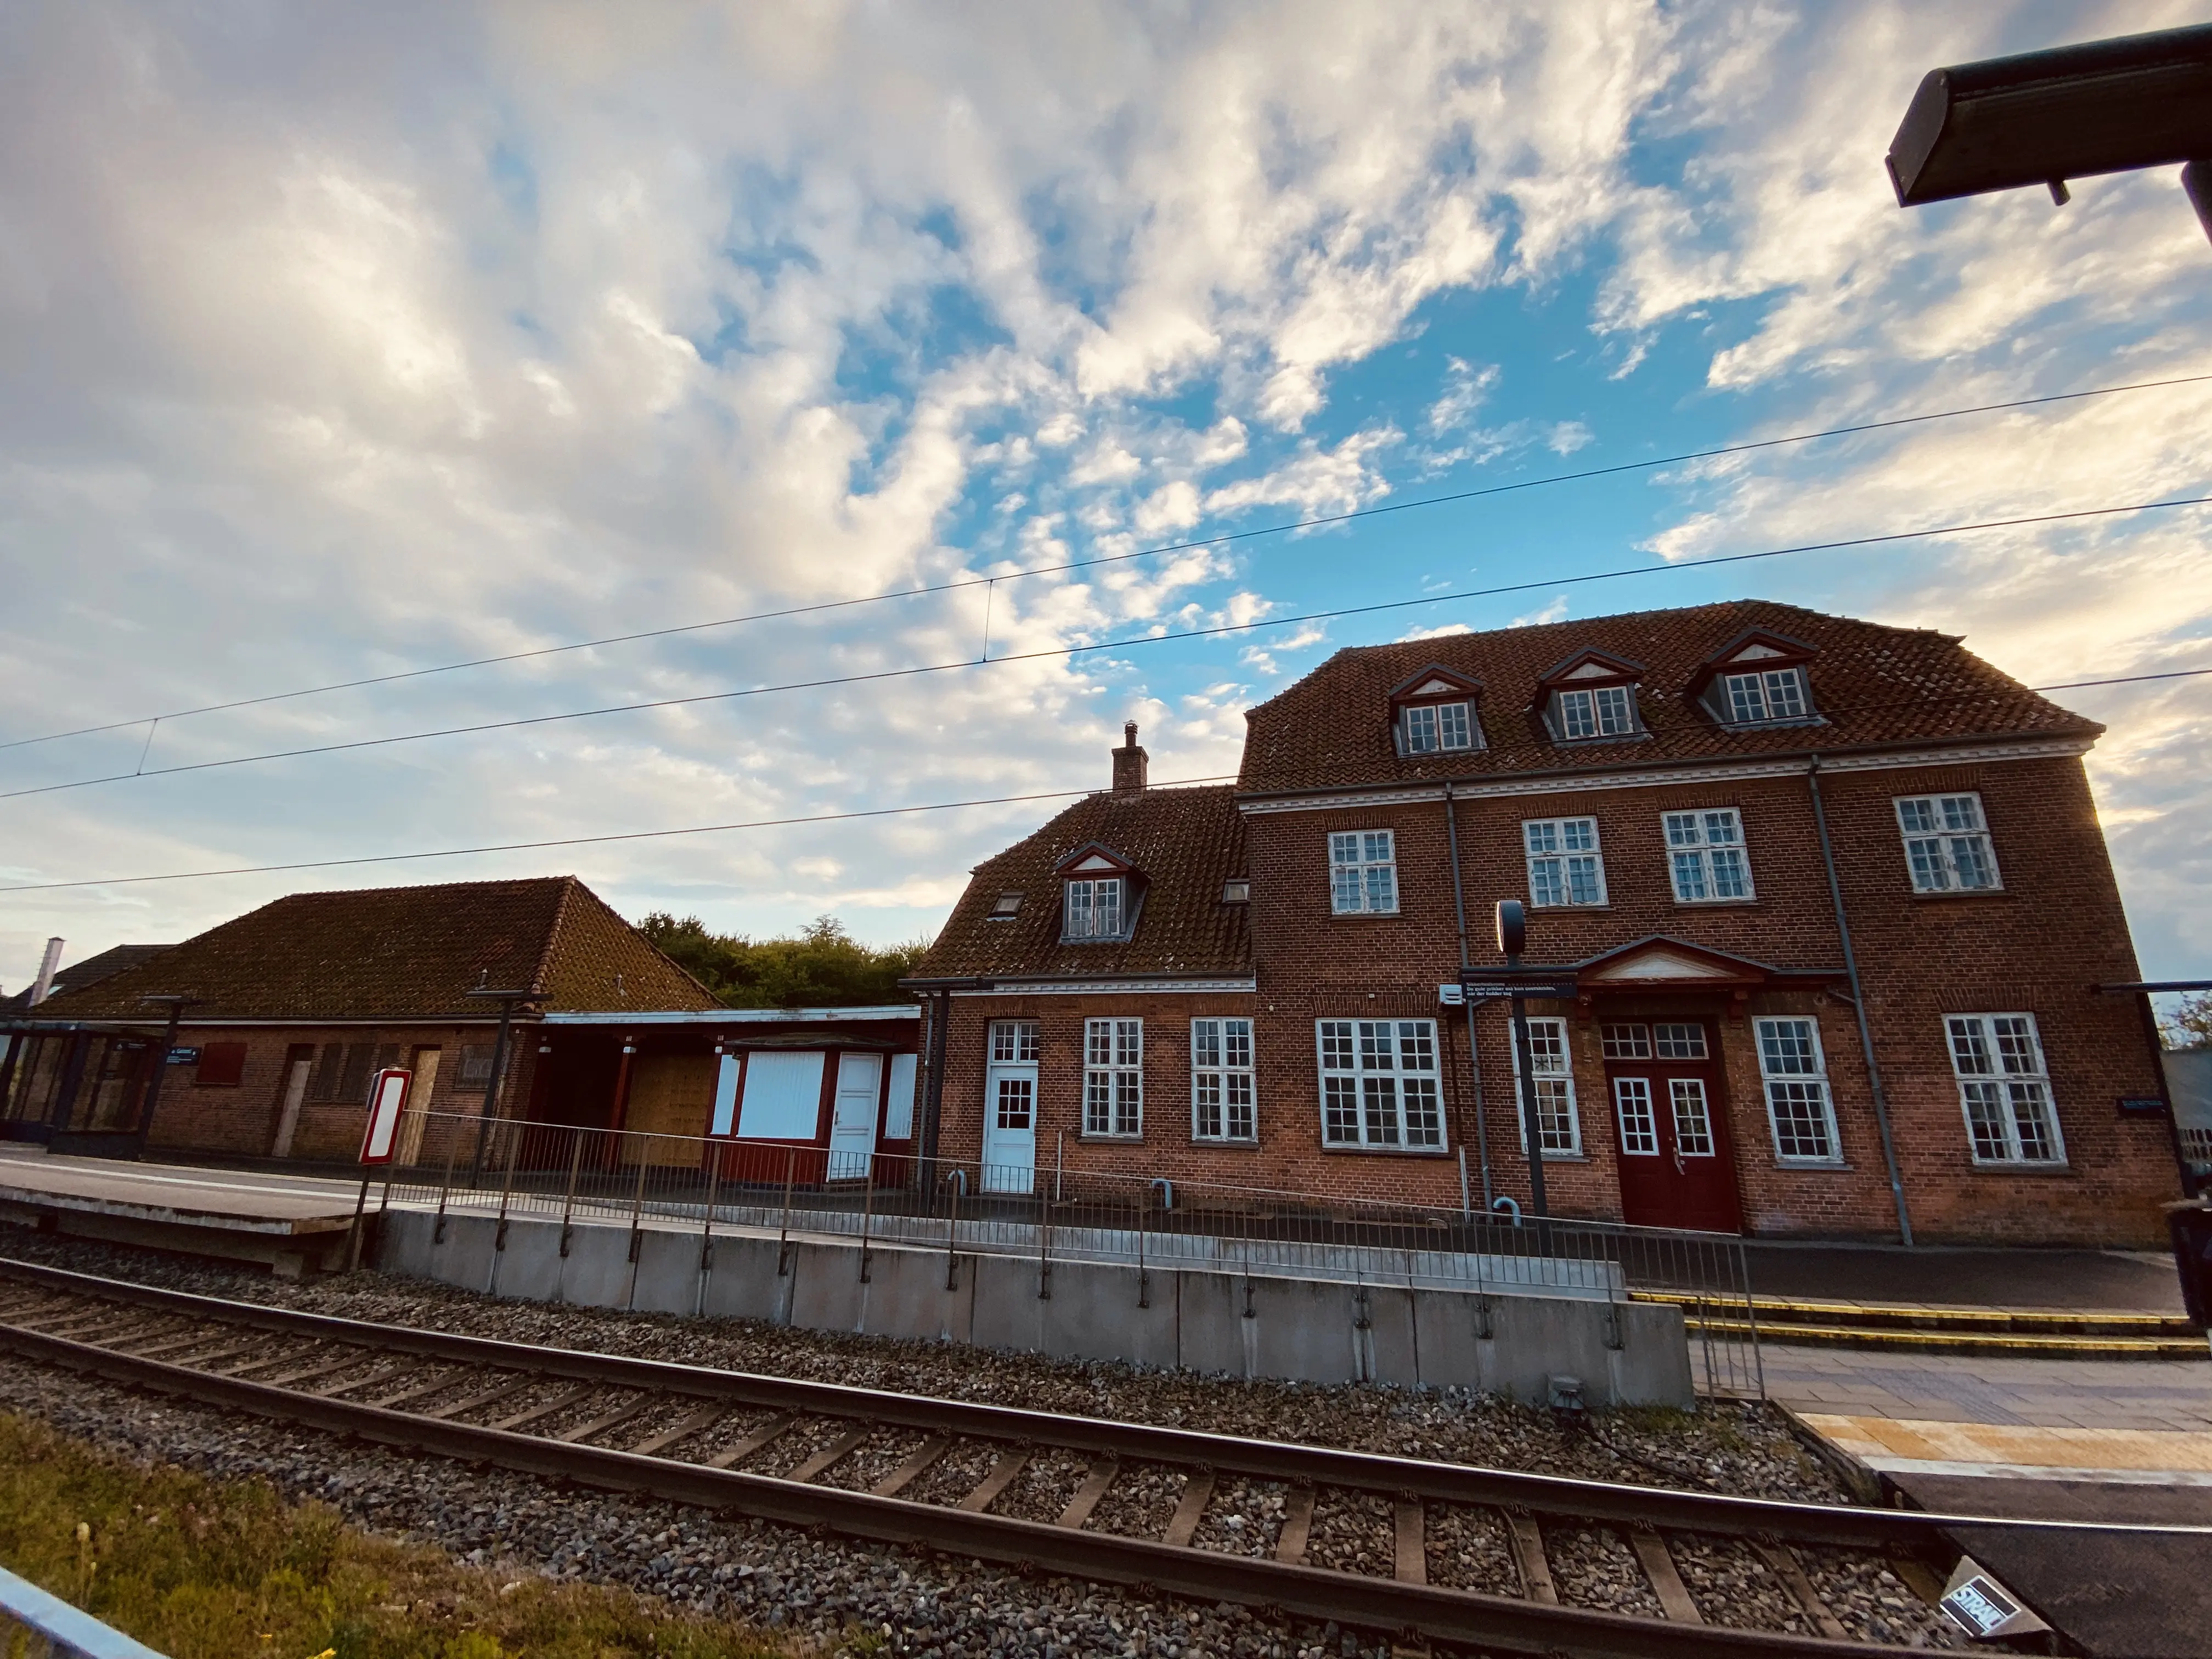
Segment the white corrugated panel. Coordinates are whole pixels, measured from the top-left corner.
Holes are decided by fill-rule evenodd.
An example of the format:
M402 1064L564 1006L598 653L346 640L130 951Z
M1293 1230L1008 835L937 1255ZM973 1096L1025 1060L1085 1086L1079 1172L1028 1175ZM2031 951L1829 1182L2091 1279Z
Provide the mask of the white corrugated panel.
M891 1058L884 1137L887 1140L909 1139L913 1133L918 1056L912 1054L896 1054Z
M756 1052L748 1056L738 1133L742 1138L813 1139L817 1132L821 1088L825 1057L821 1051Z

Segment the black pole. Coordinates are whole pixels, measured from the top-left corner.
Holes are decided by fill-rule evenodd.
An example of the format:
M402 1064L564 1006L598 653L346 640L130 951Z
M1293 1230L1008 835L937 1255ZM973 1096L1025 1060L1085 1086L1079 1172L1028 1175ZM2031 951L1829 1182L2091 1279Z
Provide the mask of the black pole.
M142 1107L135 1143L134 1157L142 1158L148 1142L168 1066L170 1054L179 1030L183 1000L171 1000L166 1030Z
M921 1145L923 1176L927 1186L929 1208L933 1212L939 1181L942 1093L949 1023L951 994L949 989L940 989L932 1005L925 1063L927 1074Z
M1540 1221L1548 1216L1543 1165L1543 1150L1524 1000L1516 977L1510 997L1510 1020L1518 1075L1517 1090L1529 1163L1532 1209ZM1526 941L1526 913L1519 899L1498 900L1494 910L1498 946L1506 959L1508 976L1517 976Z
M485 1137L496 1107L502 1076L513 1012L516 999L504 996L501 1001L501 1014L495 1041L489 1078L479 1115L479 1127L472 1153L470 1183L474 1188L482 1173Z
M1448 781L1444 787L1448 849L1451 863L1462 1001L1468 1046L1468 1059L1472 1086L1472 1109L1475 1125L1485 1216L1490 1213L1493 1194L1474 999L1467 995L1464 988L1471 963L1456 830L1453 786ZM1464 1137L1462 1133L1461 1152L1464 1158Z

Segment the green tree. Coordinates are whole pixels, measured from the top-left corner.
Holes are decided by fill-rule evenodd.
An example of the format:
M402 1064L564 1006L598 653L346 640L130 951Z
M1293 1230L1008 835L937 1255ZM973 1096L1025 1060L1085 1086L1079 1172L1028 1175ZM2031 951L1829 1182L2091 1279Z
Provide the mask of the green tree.
M2212 992L2199 992L2184 994L2171 1012L2160 1018L2161 1037L2169 1048L2188 1048L2212 1046Z
M730 1007L854 1006L909 1002L914 999L897 987L897 980L912 971L928 945L926 939L881 949L855 941L839 921L825 914L796 935L756 940L747 936L714 933L695 915L678 920L667 912L653 912L638 925L647 939Z

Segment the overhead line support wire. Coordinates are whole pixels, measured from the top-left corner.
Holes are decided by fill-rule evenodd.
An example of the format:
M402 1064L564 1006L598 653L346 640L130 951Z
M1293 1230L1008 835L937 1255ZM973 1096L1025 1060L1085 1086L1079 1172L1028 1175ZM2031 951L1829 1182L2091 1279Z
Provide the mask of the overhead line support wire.
M1965 416L2212 381L2208 374L2119 385L1901 416L1565 472L1220 534L1211 538L935 584L547 647L210 704L0 743L0 750L129 728L136 726L609 646L961 590L1002 580L1053 574L1348 522L1401 512L1772 448Z
M1010 653L988 662L970 659L499 720L208 761L0 792L3 800L127 781L464 735L781 693L902 678L1018 662L1057 659L1164 643L1251 633L1258 630L1503 595L1759 561L1784 556L1885 544L1947 535L2212 504L2212 495L1984 520L1757 551L1617 568L1241 623L1136 636L1096 644Z

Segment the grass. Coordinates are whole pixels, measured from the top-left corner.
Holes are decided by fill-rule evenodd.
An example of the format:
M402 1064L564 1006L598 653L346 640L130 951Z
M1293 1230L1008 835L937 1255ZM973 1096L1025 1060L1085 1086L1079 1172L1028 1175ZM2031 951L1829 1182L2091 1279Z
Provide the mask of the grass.
M173 1659L785 1659L799 1650L740 1626L683 1614L619 1589L568 1583L459 1565L434 1548L397 1545L351 1530L326 1505L288 1504L264 1483L219 1481L173 1468L147 1468L105 1457L28 1417L0 1411L0 1564ZM15 1651L0 1635L0 1656Z

